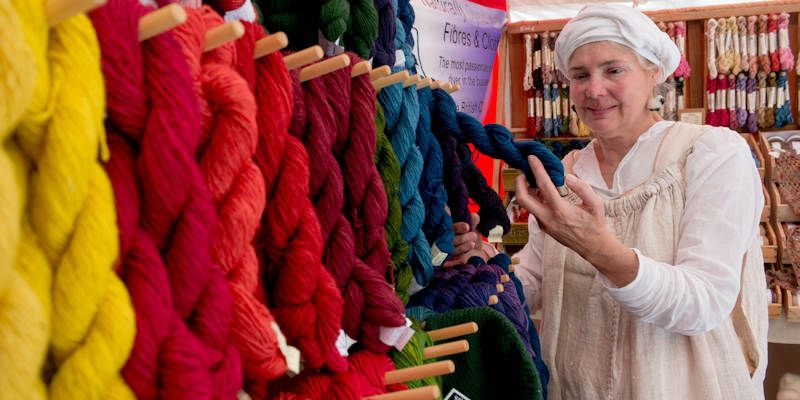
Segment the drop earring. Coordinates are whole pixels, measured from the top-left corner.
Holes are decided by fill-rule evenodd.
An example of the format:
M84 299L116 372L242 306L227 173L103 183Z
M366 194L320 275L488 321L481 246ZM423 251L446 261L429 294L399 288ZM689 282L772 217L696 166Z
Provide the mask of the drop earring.
M655 95L654 95L648 100L647 105L648 110L653 111L659 111L662 107L664 103L664 98L661 94L657 94Z

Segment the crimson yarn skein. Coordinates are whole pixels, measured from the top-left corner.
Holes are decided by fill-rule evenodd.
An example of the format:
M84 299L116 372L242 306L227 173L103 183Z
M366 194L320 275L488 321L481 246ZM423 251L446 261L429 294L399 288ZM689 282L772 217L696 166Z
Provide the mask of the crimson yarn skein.
M334 346L341 327L342 299L334 280L322 264L323 242L319 220L309 197L309 158L302 143L288 133L294 102L292 80L280 54L276 52L256 60L256 102L260 111L257 115L259 141L255 159L262 172L266 190L266 204L257 243L265 250L261 253L264 280L268 290L270 307L289 343L298 347L308 368L317 369L326 364L329 369L336 371L347 370L346 362Z
M112 155L107 167L115 193L121 240L120 272L128 287L137 313L137 333L133 351L123 371L123 376L139 398L212 398L218 391L212 376L218 369L219 352L213 344L225 327L226 306L230 308L230 299L222 294L216 308L204 307L202 301L209 293L211 259L208 251L210 240L209 233L216 221L207 191L193 156L200 134L198 105L192 92L192 81L185 60L169 56L179 51L180 47L170 32L158 36L140 45L138 39L138 19L148 11L136 1L115 0L91 14L101 45L108 97L108 119L109 145ZM238 375L236 369L223 369L232 379Z
M279 378L286 370L286 363L279 347L274 328L275 322L269 310L259 300L259 265L252 241L259 227L265 201L265 192L263 176L253 160L258 137L255 100L248 84L234 69L236 56L234 43L227 43L202 54L202 87L214 117L207 143L199 155L200 165L216 205L219 220L218 231L212 246L212 255L227 277L233 303L230 341L241 355L244 377L248 387L263 388L267 381ZM223 23L222 18L207 6L201 10L205 31Z
M345 303L342 322L342 327L346 333L363 344L368 350L385 353L390 348L379 339L380 327L402 327L405 322L402 304L383 277L356 257L352 231L349 223L343 213L344 193L341 171L332 152L337 133L334 113L326 99L328 95L323 79L315 78L301 85L299 80L292 79L295 86L295 110L301 106L305 109L306 122L296 113L289 131L302 140L311 159L310 197L315 200L315 206L321 225L325 247L324 263L336 281ZM342 93L343 97L350 93Z

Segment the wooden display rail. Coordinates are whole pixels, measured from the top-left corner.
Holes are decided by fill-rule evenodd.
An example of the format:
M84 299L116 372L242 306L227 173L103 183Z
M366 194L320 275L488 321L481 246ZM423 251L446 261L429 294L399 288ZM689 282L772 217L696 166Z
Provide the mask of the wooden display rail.
M798 304L797 295L792 296L792 295L788 290L784 289L783 291L782 298L784 311L786 312L786 317L787 321L793 322L800 323L800 304Z
M746 141L758 160L758 165L761 165L757 169L760 176L763 183L766 175L766 161L762 150L760 145L756 140L753 134L747 133L741 133L741 135Z
M769 192L774 210L774 216L777 222L800 222L800 215L795 214L791 207L786 203L784 202L776 185L774 182L769 182L767 188Z
M760 220L762 222L769 222L772 215L772 206L774 197L771 196L768 187L762 184L762 188L763 194L765 201L764 208L763 208Z
M773 287L771 290L773 294L776 301L772 302L768 305L768 317L771 319L777 319L782 318L783 302L783 290L777 287Z
M760 225L764 226L766 233L762 247L763 260L765 264L774 264L778 262L778 249L777 240L775 232L772 227L770 223L763 223Z
M507 245L512 245L521 246L525 245L528 241L528 230L527 223L512 223L510 230L503 238L502 244Z

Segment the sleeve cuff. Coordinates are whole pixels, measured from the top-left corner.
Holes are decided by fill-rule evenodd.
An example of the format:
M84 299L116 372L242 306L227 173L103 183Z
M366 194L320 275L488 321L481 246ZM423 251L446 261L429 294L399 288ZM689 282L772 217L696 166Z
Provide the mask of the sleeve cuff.
M633 248L638 260L638 269L637 274L633 281L623 287L618 287L602 274L598 273L597 278L610 295L619 302L626 305L633 306L646 296L650 292L655 276L656 270L654 266L655 261L645 256L637 249Z

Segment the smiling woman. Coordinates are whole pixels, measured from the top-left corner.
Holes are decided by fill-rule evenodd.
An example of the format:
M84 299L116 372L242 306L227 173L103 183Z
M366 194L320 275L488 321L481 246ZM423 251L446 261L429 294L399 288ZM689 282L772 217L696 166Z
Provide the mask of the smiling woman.
M570 80L570 98L579 117L593 131L591 144L564 157L566 182L573 194L561 198L537 159L529 160L540 188L533 190L523 176L517 180L517 201L530 212L528 243L519 254L519 273L532 308L542 310L543 356L551 371L550 398L660 398L761 399L766 360L766 304L760 290L764 283L763 260L758 239L758 220L764 203L759 177L743 139L728 129L663 121L656 111L661 107L660 86L679 64L680 53L673 41L639 10L619 5L588 6L565 26L555 45L555 65ZM666 364L682 372L664 380ZM580 326L579 334L569 328Z

